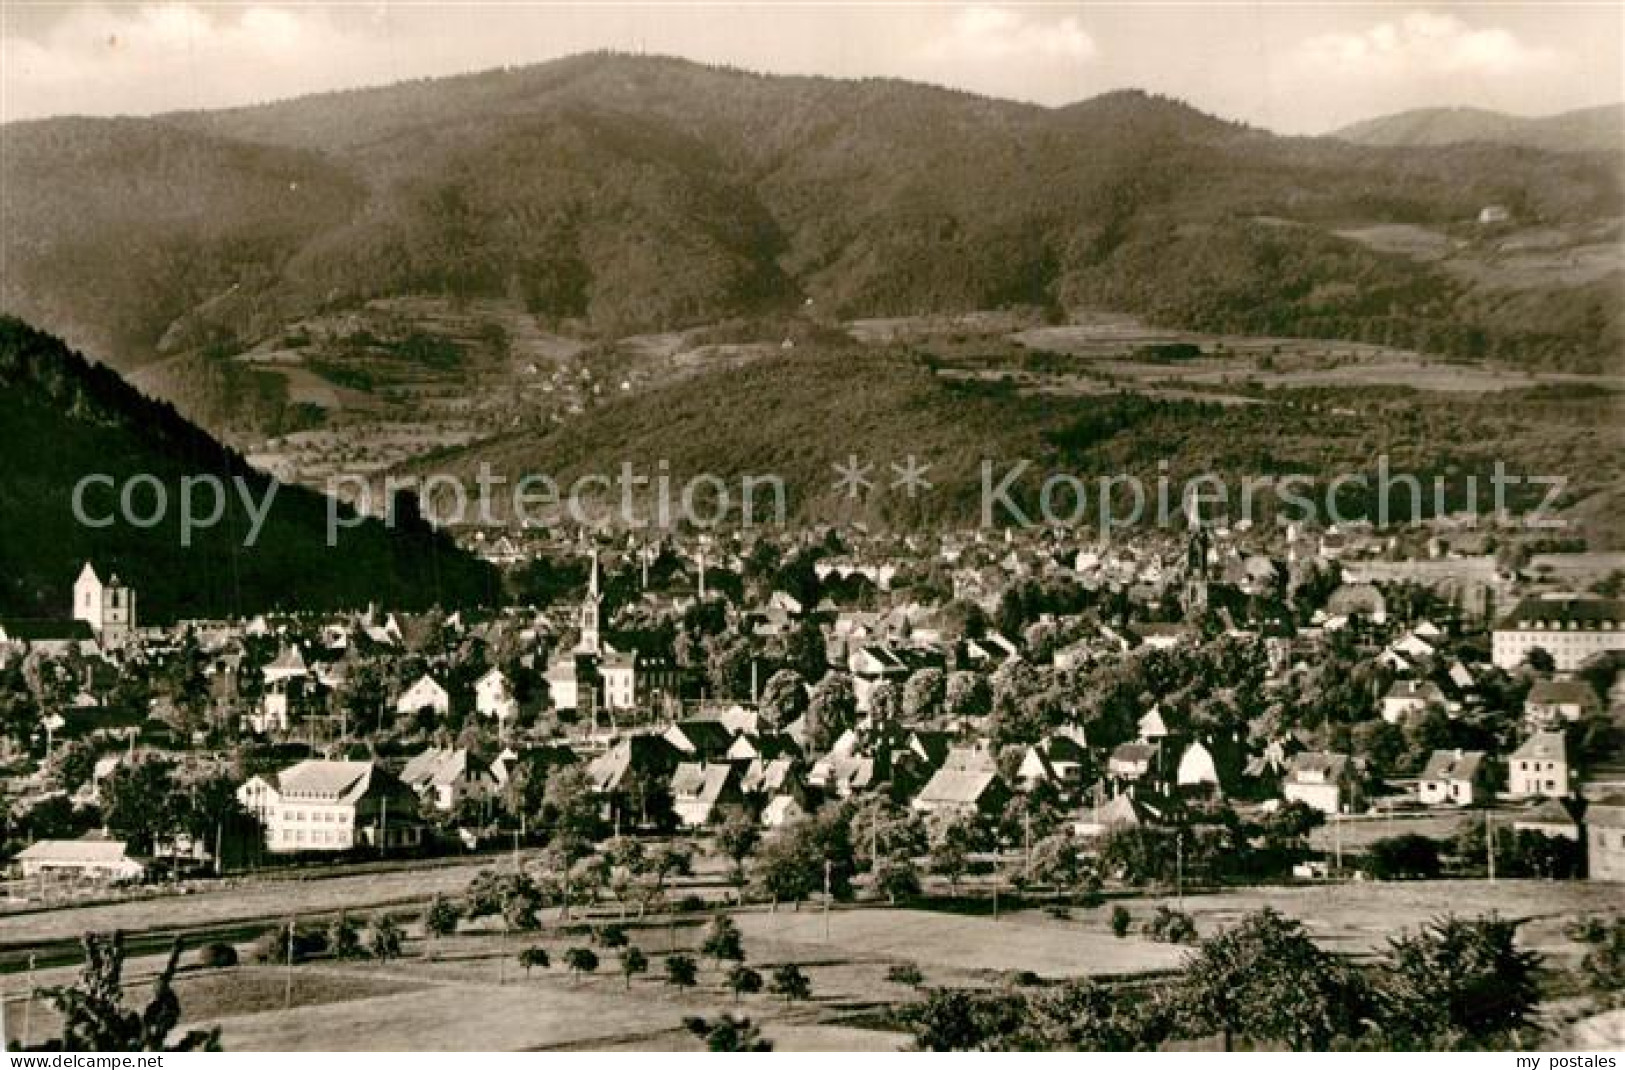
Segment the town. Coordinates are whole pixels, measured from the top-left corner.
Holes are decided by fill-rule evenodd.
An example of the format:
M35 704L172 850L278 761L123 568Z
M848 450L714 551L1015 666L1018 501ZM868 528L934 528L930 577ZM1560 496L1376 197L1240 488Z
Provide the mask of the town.
M1047 983L1104 1006L1082 1016L1107 1033L1068 1046L1155 1047L1177 1040L1318 1048L1372 1029L1340 991L1319 1024L1277 1021L1261 1007L1197 1012L1156 999L1132 1012L1111 992L1144 992L1220 939L1283 940L1312 957L1304 969L1329 991L1342 965L1437 952L1428 940L1497 940L1527 967L1520 1008L1380 1022L1390 1044L1496 1044L1522 1028L1571 1041L1590 1015L1596 1044L1617 1043L1625 869L1625 555L1552 551L1521 535L1439 521L1399 529L1254 527L1194 519L1174 530L1095 537L1072 529L881 535L857 526L695 535L536 530L464 532L463 545L504 570L513 604L404 614L385 606L148 625L140 617L140 581L84 562L61 620L0 620L0 723L10 875L0 919L0 971L70 964L80 931L121 928L148 955L181 937L203 974L174 983L206 994L208 969L233 971L232 992L198 996L229 1046L425 1046L502 1046L599 1046L688 1030L713 1047L746 1043L761 1028L786 1045L1031 1046L1055 999ZM420 1031L344 1033L346 1001L393 998L419 984L388 965L405 955L450 993ZM44 1035L47 1009L19 992L6 1000L6 1029L25 1044ZM514 1020L537 966L551 1012ZM364 958L376 972L349 978L322 964ZM1012 999L1022 1026L991 1024Z

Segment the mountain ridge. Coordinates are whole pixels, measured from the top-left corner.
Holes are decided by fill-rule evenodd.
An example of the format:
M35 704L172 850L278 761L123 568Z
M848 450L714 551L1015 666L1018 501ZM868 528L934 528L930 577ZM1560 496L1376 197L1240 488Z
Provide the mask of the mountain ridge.
M1359 121L1330 132L1327 136L1366 145L1393 147L1437 146L1479 141L1566 152L1616 152L1625 146L1625 103L1612 103L1543 116L1522 116L1475 107L1412 109Z
M1390 223L1464 229L1486 204L1507 204L1530 226L1575 227L1625 213L1617 157L1544 153L1511 145L1372 150L1331 139L1280 138L1147 93L1121 90L1056 110L899 81L768 76L669 59L589 54L528 67L334 93L239 109L126 120L50 120L0 128L0 224L11 269L0 283L0 304L126 369L185 352L230 356L273 336L298 317L404 293L513 298L554 328L601 339L806 307L822 320L1020 305L1128 310L1168 325L1437 345L1450 354L1592 367L1617 353L1618 309L1602 285L1577 302L1601 309L1603 331L1535 318L1499 314L1503 301L1481 287L1335 237L1337 229ZM1294 233L1263 233L1249 221L1267 217L1300 224ZM1280 277L1283 257L1305 278Z

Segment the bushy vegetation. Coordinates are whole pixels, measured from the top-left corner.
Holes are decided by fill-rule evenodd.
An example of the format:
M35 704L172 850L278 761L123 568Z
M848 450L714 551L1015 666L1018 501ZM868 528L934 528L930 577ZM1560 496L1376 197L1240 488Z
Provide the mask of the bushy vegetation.
M911 1013L916 1045L925 1050L1154 1050L1171 1041L1219 1038L1227 1050L1242 1043L1293 1049L1499 1050L1525 1044L1535 1003L1538 956L1516 949L1513 924L1493 918L1471 920L1443 918L1393 941L1382 959L1365 968L1318 948L1298 922L1265 909L1201 942L1174 979L1148 987L1107 988L1085 980L1031 989L937 990Z

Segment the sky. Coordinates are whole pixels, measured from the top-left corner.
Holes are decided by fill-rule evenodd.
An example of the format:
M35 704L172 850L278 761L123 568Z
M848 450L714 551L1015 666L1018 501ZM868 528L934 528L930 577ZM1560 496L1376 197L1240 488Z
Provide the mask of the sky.
M1625 6L1620 3L1225 3L860 3L565 3L366 0L358 3L249 2L51 3L0 0L0 122L65 114L138 114L258 103L312 92L537 62L586 50L609 49L674 55L772 73L899 77L1054 106L1128 86L1173 95L1206 111L1284 133L1321 133L1367 117L1418 107L1471 106L1536 116L1622 100Z

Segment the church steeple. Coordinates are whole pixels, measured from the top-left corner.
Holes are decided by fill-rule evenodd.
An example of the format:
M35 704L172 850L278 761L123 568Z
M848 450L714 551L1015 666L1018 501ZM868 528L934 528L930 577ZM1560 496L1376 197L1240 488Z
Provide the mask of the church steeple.
M600 619L602 596L600 587L598 554L595 548L591 555L591 564L587 592L579 611L579 624L580 636L577 648L578 652L598 654L601 648Z

